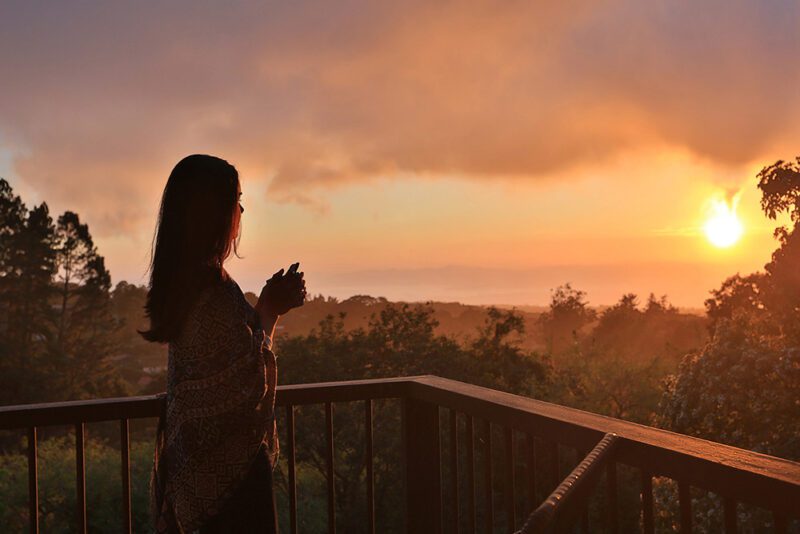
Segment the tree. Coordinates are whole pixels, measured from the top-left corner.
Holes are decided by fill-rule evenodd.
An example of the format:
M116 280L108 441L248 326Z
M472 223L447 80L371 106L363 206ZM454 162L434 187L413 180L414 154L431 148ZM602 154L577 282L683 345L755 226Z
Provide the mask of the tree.
M370 354L374 355L373 364L378 376L386 377L407 375L434 374L442 376L451 376L464 366L458 363L463 357L463 352L457 343L449 338L434 334L439 322L434 317L433 308L429 305L411 305L403 303L389 305L371 318L366 341L371 349Z
M67 212L58 218L57 239L58 273L60 304L60 310L58 324L58 343L64 343L70 319L70 306L72 298L78 291L78 285L88 280L94 275L90 271L90 265L97 255L87 224L81 224L78 215L72 212Z
M765 167L758 173L759 182L758 186L762 193L761 206L766 216L772 220L776 219L778 215L785 212L789 214L792 222L796 225L800 220L800 157L796 157L794 162L788 162L780 160L773 164Z
M116 350L115 335L122 323L113 315L110 298L111 279L103 258L98 254L87 225L81 223L78 215L72 212L65 212L58 220L56 229L58 266L57 277L59 291L58 315L55 327L56 335L49 348L52 375L51 382L63 398L91 398L110 395L115 396L125 395L127 390L110 361Z
M651 293L650 294L644 311L645 315L653 315L676 314L678 310L672 305L669 302L666 295L662 295L660 298L655 296L655 294Z
M24 352L39 344L47 336L46 329L48 321L52 316L50 301L52 294L51 280L56 267L55 256L53 249L54 239L54 230L47 205L43 203L28 212L23 226L12 244L14 248L8 265L12 273L8 281L10 286L7 295L10 310L9 323L9 337L15 350Z
M567 283L551 291L551 299L548 311L542 314L539 319L539 323L546 341L547 350L549 354L554 355L561 353L570 347L574 347L578 344L580 330L595 318L595 311L588 307L586 292L574 289Z
M792 228L781 226L775 230L775 235L780 246L773 252L771 260L765 267L769 282L763 288L769 302L770 314L780 327L785 335L795 343L800 343L800 270L796 269L800 261L800 204L800 156L793 162L779 161L761 170L758 175L762 195L761 206L768 218L775 220L782 213L789 214Z
M527 396L544 397L550 380L552 369L549 361L535 353L529 353L521 350L520 341L525 332L525 325L523 317L513 310L504 311L494 307L489 307L484 325L478 330L479 335L470 345L466 356L469 361L468 373L460 379L474 384Z
M638 308L638 295L629 293L622 296L617 303L603 311L600 315L598 323L592 332L593 342L597 349L601 351L632 346L630 342L632 337L640 334L643 321L643 314Z
M740 447L800 461L800 405L796 402L800 397L800 348L785 348L779 340L766 339L749 323L747 315L738 315L732 319L721 324L716 336L700 352L685 359L678 374L669 383L670 397L664 407L663 416L665 425L674 431L707 438Z
M28 210L6 180L0 180L0 359L0 401L7 403L23 403L125 394L126 390L118 379L110 361L114 352L113 333L118 324L112 314L109 301L110 275L92 241L87 225L81 224L77 213L65 212L54 225L46 202Z
M146 286L138 286L121 280L111 293L110 305L113 315L121 325L114 333L113 343L116 348L115 366L131 390L139 394L154 394L164 392L166 385L167 345L148 342L137 332L145 330L150 326L144 312L144 307L148 290Z
M20 197L15 196L9 183L4 179L0 178L0 298L4 304L8 304L8 292L12 290L17 273L14 268L14 258L18 249L17 244L20 235L24 229L27 210ZM0 332L5 333L3 328ZM8 319L4 314L3 318Z
M51 279L55 271L54 230L47 205L44 203L28 211L19 198L14 196L8 183L1 180L2 197L3 227L0 234L7 249L2 253L1 262L2 284L0 288L0 309L5 317L2 339L0 343L0 365L4 369L0 378L0 397L4 403L32 402L40 397L47 390L44 386L46 361L44 357L46 344L51 335L50 327L53 316L50 301L52 294Z
M768 281L767 276L763 273L754 273L743 277L738 273L725 280L719 288L711 291L711 297L705 301L706 312L709 319L709 332L713 334L721 322L732 319L735 314L743 314L753 317L766 316L766 307L764 289ZM765 320L765 326L776 333L774 329L776 325L770 326Z
M14 364L20 364L17 347L12 347L11 334L15 332L11 327L11 322L15 316L12 309L19 301L15 297L18 290L18 279L19 273L15 265L17 245L24 227L27 210L19 197L14 195L10 184L5 180L0 178L0 378L0 391L5 391L4 398L13 392L13 382L7 382L13 371Z

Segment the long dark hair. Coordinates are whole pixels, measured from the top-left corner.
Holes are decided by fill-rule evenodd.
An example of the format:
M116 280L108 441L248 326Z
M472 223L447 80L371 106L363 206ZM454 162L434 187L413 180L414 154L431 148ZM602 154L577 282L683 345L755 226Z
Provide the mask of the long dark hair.
M150 282L145 309L150 321L150 329L140 333L147 341L169 342L177 337L194 298L204 288L222 280L227 276L222 267L223 262L237 247L234 223L238 213L238 199L239 179L237 170L225 160L207 155L192 155L184 158L172 170L163 193L150 266Z

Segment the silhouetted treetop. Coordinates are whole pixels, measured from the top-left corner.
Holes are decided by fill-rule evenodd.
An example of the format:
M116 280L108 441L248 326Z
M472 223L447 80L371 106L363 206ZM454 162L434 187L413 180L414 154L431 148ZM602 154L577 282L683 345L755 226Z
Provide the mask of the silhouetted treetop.
M785 212L789 213L793 222L797 223L800 219L800 157L797 157L793 163L780 160L773 164L765 167L758 173L759 182L758 186L762 193L761 205L764 212L770 219L776 219L779 213Z

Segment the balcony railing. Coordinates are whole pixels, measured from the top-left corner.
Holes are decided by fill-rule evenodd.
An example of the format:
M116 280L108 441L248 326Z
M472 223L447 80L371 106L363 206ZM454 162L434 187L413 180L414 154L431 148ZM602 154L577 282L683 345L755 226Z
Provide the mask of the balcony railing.
M503 512L505 530L529 532L561 531L573 527L589 530L588 502L591 497L604 492L603 529L614 533L619 529L617 471L622 464L640 472L640 526L646 534L654 531L653 477L666 477L677 481L681 532L691 532L694 519L690 488L701 488L722 498L725 532L736 532L739 502L773 512L774 531L786 532L789 521L800 516L800 463L761 454L527 398L433 376L412 377L280 386L276 403L282 407L289 439L281 447L288 463L290 532L298 532L295 441L295 406L321 403L325 408L328 530L335 533L336 517L334 474L334 402L364 402L367 508L364 512L369 532L375 532L373 457L373 401L377 399L401 399L408 533L456 531L461 524L469 531L492 531L497 513ZM28 429L30 532L38 532L37 427L56 425L75 425L76 437L77 514L80 531L86 532L86 488L84 444L86 422L120 421L123 499L122 523L124 532L131 532L129 425L130 419L157 417L164 404L164 395L0 407L0 429ZM580 452L574 471L562 480L558 473L559 453L567 447ZM494 465L492 448L499 445L492 437L495 426L504 430L502 465ZM537 477L545 476L552 493L541 503L535 501ZM502 472L503 486L502 497L498 503L492 488L496 468ZM544 454L553 465L543 473L536 471L537 456ZM524 493L530 514L517 515L515 503ZM476 473L476 451L484 456L482 473ZM476 502L483 504L482 524L477 524ZM483 495L478 495L476 479L483 476ZM459 439L459 420L465 423L465 439ZM451 498L444 513L442 494L446 491ZM459 470L459 456L466 456L464 473ZM485 439L475 439L480 431Z

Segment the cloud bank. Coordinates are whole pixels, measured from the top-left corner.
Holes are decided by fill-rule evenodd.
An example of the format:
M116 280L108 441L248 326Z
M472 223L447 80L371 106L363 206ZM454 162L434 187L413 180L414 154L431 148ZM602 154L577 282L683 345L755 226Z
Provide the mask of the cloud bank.
M626 152L665 147L684 150L725 168L788 150L784 157L795 155L800 133L800 7L793 1L758 2L582 1L558 2L230 2L223 5L203 2L105 2L65 3L4 2L0 10L0 147L12 154L16 174L46 197L94 214L105 232L120 233L151 223L151 206L174 163L189 152L219 153L254 177L270 181L270 198L325 211L320 198L326 188L384 177L455 175L470 179L543 179L610 160Z

